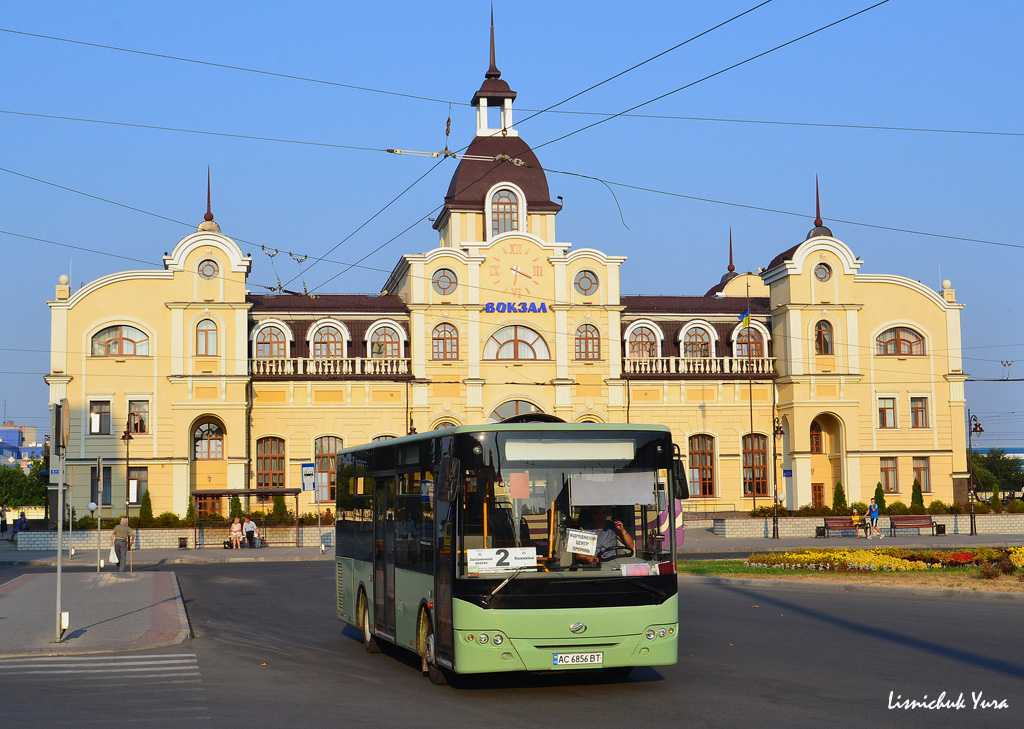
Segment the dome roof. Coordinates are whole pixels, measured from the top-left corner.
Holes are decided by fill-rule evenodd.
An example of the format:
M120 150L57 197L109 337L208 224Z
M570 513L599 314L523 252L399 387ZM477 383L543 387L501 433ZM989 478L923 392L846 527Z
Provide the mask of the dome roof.
M501 136L481 137L477 136L465 152L466 158L460 160L445 196L445 209L450 210L482 209L485 204L485 196L492 187L503 182L511 183L519 187L525 195L528 209L534 211L557 212L562 206L551 201L546 175L535 154L530 147L521 137ZM522 166L498 156L521 161Z

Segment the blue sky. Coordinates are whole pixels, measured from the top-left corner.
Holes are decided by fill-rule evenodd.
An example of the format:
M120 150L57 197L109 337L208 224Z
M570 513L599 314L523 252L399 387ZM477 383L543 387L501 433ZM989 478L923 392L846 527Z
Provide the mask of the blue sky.
M442 200L455 164L422 158L345 148L440 150L450 107L452 149L469 144L475 125L469 102L487 70L489 5L488 1L386 2L344 2L6 3L0 26L0 66L5 94L0 102L0 239L8 337L0 345L0 392L9 420L46 429L50 300L60 274L70 274L73 287L118 270L160 267L161 254L196 227L205 211L207 165L212 169L215 219L254 257L251 290L296 277L301 267L283 252L271 261L259 246L310 256L291 286L335 293L377 293L400 255L430 249L437 239L425 218ZM602 116L548 113L529 116L755 6L758 2L522 2L495 4L498 67L516 92L516 126L548 170L552 195L563 197L558 239L629 258L621 273L624 293L703 294L724 273L731 226L738 269L754 270L804 238L814 216L814 177L819 175L824 222L864 260L862 272L902 274L936 288L949 277L961 303L965 368L975 378L997 379L1024 372L1024 334L1019 333L1018 268L1024 256L1019 210L1022 131L1019 80L1024 3L896 0L685 89L624 116L546 145ZM565 111L613 114L677 89L865 8L873 2L776 0L558 108ZM967 384L968 405L986 428L978 446L1019 445L1024 438L1023 387L1014 381ZM345 240L328 258L352 263L392 238L381 250L319 289L344 266L311 262ZM70 43L66 39L204 62L198 63ZM886 130L815 125L936 129L990 134ZM233 66L330 82L318 83L222 67ZM608 187L575 174L661 191ZM371 222L366 221L426 172L426 176ZM126 124L210 132L202 134L133 127ZM274 138L308 144L265 141L223 135Z

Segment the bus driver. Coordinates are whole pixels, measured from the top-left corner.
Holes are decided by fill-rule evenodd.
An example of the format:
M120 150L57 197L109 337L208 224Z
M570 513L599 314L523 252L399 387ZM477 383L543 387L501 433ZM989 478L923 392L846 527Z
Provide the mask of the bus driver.
M634 546L634 541L621 520L609 520L607 506L591 506L581 510L579 523L581 529L597 534L597 550L594 556L579 554L575 555L579 561L586 563L599 563L602 557L616 549L620 540L624 546L631 550Z

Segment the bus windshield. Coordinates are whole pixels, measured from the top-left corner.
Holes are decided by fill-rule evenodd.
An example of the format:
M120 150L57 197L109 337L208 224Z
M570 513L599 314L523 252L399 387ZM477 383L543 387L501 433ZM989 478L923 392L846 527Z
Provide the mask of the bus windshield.
M596 433L487 431L465 436L459 446L461 467L457 500L460 548L457 575L463 578L507 577L514 572L517 579L548 579L558 577L643 577L674 572L674 499L670 498L668 484L671 456L667 433L625 430Z

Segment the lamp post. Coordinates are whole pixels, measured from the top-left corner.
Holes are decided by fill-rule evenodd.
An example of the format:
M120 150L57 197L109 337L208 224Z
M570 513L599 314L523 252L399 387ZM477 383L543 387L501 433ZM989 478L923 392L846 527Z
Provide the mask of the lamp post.
M130 516L129 512L130 496L130 443L133 438L130 431L130 423L126 423L126 428L121 438L125 442L126 450L126 480L125 489L126 487L125 499L126 517Z
M773 493L773 528L772 539L779 539L778 526L778 498L777 475L777 439L784 434L779 417L774 417L772 465Z
M971 510L970 515L970 535L973 536L977 535L975 508L975 493L973 463L973 455L972 436L976 433L983 433L984 431L977 417L971 414L968 408L968 437L969 445L968 449L969 487L969 497Z

